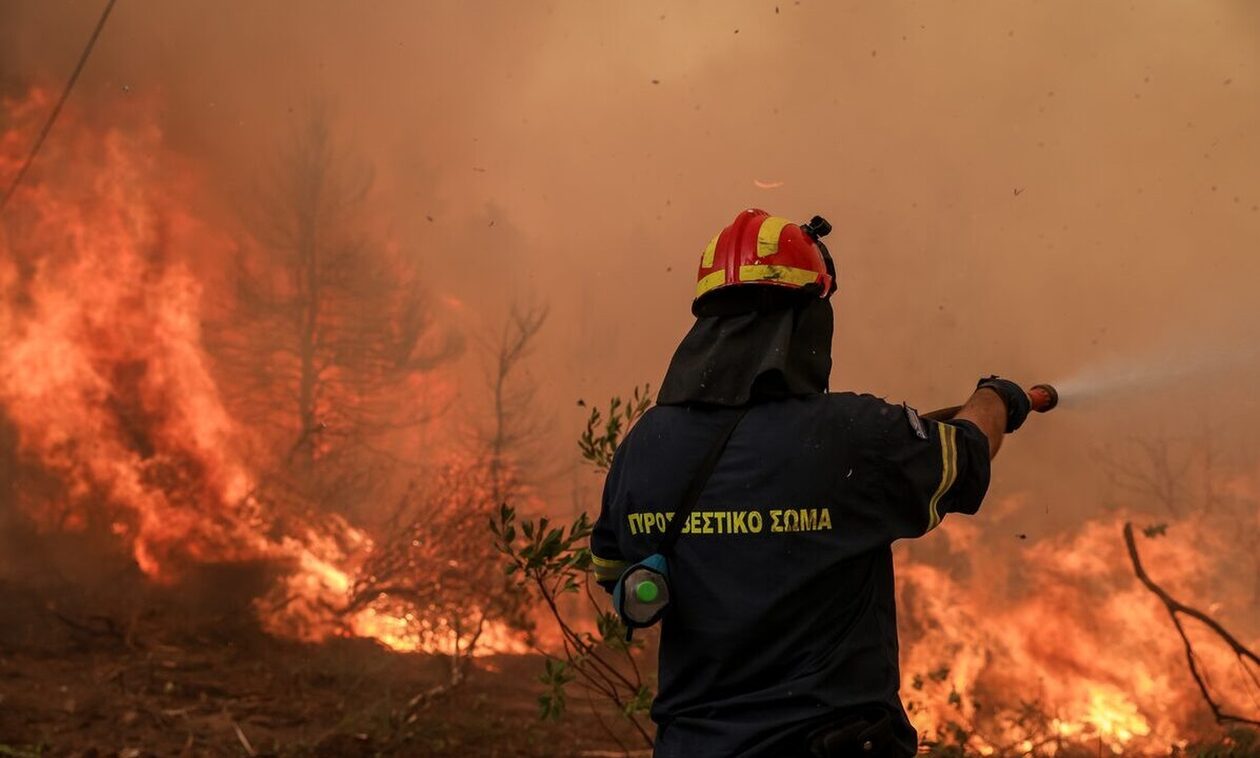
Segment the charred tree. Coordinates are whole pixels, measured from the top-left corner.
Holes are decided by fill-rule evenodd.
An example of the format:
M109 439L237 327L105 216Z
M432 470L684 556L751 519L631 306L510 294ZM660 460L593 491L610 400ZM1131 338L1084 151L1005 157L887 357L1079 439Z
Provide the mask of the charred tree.
M490 366L489 382L492 400L492 419L489 428L481 432L482 443L489 457L490 480L492 485L491 498L495 504L501 503L518 488L519 469L529 464L531 446L541 432L532 413L537 387L531 382L521 381L519 375L522 361L528 356L534 340L544 324L548 314L547 307L525 307L513 306L504 324L498 341L491 349L493 356Z
M431 417L436 410L425 401L424 377L462 351L460 338L437 324L417 259L370 232L369 198L373 179L370 167L343 149L335 139L327 115L314 109L282 146L246 220L253 241L242 244L231 271L230 303L213 328L213 349L225 375L227 393L241 416L262 434L279 469L295 477L323 504L353 511L355 498L365 496L402 436Z

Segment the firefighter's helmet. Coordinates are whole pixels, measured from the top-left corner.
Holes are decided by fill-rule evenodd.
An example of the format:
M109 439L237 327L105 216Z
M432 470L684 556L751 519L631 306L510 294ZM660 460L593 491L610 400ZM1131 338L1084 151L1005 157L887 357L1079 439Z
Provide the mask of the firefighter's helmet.
M798 225L759 209L748 209L740 213L733 222L712 239L704 250L698 272L696 295L693 307L709 294L723 289L744 285L771 285L797 290L814 289L819 297L829 297L835 289L835 267L821 238L832 230L830 224L818 215L806 224Z

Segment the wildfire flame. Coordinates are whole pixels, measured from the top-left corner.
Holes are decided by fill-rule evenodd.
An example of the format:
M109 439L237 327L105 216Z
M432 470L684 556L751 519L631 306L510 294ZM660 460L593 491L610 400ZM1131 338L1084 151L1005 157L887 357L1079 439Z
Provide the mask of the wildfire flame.
M262 625L275 634L315 641L337 634L369 637L399 651L447 652L443 638L416 635L412 616L374 605L343 615L354 570L373 547L370 537L334 515L304 520L299 514L274 512L256 496L258 481L243 450L241 430L226 409L204 350L200 324L203 289L189 262L220 259L232 252L229 238L192 214L196 168L165 149L161 131L152 122L96 130L71 109L61 115L55 140L13 200L16 218L0 241L0 402L18 433L21 452L64 483L55 500L29 496L22 505L35 521L48 529L75 530L104 527L129 546L139 569L154 582L177 583L182 568L195 563L268 560L290 567L273 593L257 602ZM3 103L12 128L0 134L0 176L14 176L35 124L51 106L49 92L36 88L24 99ZM524 643L514 631L492 622L482 635L477 653L524 652Z
M983 754L1056 753L1054 740L1101 745L1116 754L1161 754L1185 745L1185 736L1211 726L1186 668L1183 649L1160 603L1134 580L1120 537L1122 520L1108 519L1087 523L1073 535L1041 541L1027 548L1014 572L1001 566L1009 557L967 542L968 524L951 523L963 537L957 550L968 565L967 575L984 579L963 583L941 569L912 562L899 567L902 624L909 627L911 644L902 651L903 687L916 727L930 735L945 734L956 724L971 732L966 744ZM1189 547L1213 542L1204 524L1188 518L1174 526L1178 540L1151 541L1146 547L1155 563L1184 585L1221 573L1206 556L1212 553ZM1195 652L1208 669L1218 672L1236 671L1237 663L1226 649L1204 644ZM1221 678L1223 692L1242 682ZM1040 744L1026 738L1029 731L1041 732Z

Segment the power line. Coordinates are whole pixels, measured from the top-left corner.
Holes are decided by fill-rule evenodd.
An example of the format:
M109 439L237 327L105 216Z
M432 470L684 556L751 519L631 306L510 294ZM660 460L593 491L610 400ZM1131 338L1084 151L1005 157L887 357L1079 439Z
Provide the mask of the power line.
M24 163L0 201L0 213L4 210L19 185L23 179L51 129L88 59L117 0L108 0L97 24L88 42L59 99L34 143Z

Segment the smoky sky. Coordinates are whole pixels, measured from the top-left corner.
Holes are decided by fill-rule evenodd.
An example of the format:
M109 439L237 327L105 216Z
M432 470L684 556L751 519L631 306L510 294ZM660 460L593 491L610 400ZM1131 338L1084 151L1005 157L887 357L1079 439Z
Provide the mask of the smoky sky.
M1134 435L1211 433L1250 455L1248 435L1260 412L1252 396L1260 337L1260 174L1260 10L1248 2L775 2L178 2L120 0L71 102L103 114L157 103L169 146L205 168L204 216L229 224L242 193L303 107L328 103L343 141L376 166L373 214L382 231L421 260L433 293L450 298L462 324L492 328L514 299L547 302L552 314L532 364L564 458L584 414L576 399L598 400L659 378L687 326L697 257L707 240L746 206L801 220L825 214L836 228L829 242L840 271L833 388L869 391L925 409L960 402L981 374L1000 373L1028 383L1089 376L1097 365L1164 376L1031 421L997 462L994 493L1032 493L1020 527L1030 532L1087 516L1092 448ZM25 0L0 7L0 85L11 95L34 83L61 86L99 13L100 3Z

